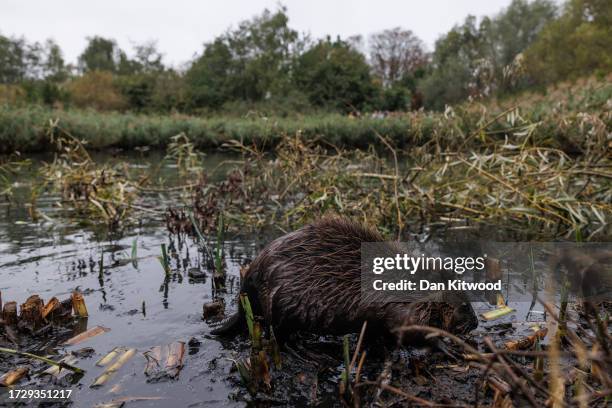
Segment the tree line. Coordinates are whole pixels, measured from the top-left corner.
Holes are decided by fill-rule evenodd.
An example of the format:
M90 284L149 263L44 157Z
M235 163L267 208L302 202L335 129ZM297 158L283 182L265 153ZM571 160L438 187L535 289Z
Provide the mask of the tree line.
M469 16L436 41L434 49L430 52L412 31L397 27L362 37L314 39L291 28L286 8L282 6L273 11L266 10L205 44L202 51L182 70L166 65L154 42L136 45L130 57L112 38L92 37L74 65L65 62L60 46L52 40L32 43L23 38L0 36L0 103L38 103L59 106L89 107L100 110L128 110L138 112L180 112L200 114L223 112L243 113L252 110L280 113L305 112L318 110L352 112L380 110L399 111L422 108L437 109L469 99L503 95L560 81L596 74L606 75L612 68L612 3L606 0L569 0L560 7L549 0L513 0L511 4L495 16L479 18Z

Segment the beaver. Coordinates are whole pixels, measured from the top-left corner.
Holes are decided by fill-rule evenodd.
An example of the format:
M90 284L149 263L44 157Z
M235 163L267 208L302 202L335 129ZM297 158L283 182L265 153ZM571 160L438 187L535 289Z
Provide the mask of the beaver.
M377 231L343 217L327 217L280 237L268 244L249 266L242 279L241 292L247 294L255 315L264 317L265 323L273 327L275 334L302 331L320 334L343 334L360 331L364 321L368 323L368 333L383 333L388 337L397 339L399 328L407 324L423 324L438 327L454 333L466 333L477 326L477 319L470 303L464 300L458 303L422 301L411 303L360 302L361 286L361 244L367 242L385 242L383 236ZM211 331L218 335L233 333L245 327L243 310L240 305L238 312Z

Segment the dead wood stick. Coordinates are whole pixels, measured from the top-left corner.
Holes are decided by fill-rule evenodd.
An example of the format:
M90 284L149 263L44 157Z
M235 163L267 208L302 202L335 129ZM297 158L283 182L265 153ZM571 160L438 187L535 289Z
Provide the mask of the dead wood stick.
M511 369L506 360L503 356L497 353L497 349L489 337L485 337L484 341L485 343L497 357L497 359L502 365L502 367L511 379L514 384L518 385L518 386L523 394L534 408L537 408L539 405L535 398L533 394L526 385L525 382L518 378L512 369Z

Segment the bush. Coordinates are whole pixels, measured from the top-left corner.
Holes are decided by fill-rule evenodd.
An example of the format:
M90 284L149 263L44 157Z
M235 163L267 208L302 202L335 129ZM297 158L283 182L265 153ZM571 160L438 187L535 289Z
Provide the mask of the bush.
M26 101L26 94L24 90L21 86L12 84L0 84L0 105L6 104L11 105L17 105L22 103Z
M580 0L572 0L566 4L564 13L545 27L534 44L525 51L527 73L534 81L540 84L548 84L568 79L574 79L579 77L596 73L606 74L612 72L612 3L608 1Z
M91 108L103 111L122 110L129 105L114 82L114 76L109 72L93 71L87 73L80 77L78 77L69 83L67 87L73 104L78 107L85 108Z

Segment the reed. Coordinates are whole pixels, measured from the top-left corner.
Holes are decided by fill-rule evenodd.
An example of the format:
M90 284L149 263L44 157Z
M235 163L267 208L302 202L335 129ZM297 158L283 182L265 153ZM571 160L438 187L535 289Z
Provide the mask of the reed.
M167 276L171 275L171 271L169 259L167 252L166 246L165 242L160 245L161 249L161 254L158 258L161 264L166 275Z
M230 172L227 180L203 192L199 199L202 203L214 202L235 225L258 227L275 224L284 230L298 227L327 213L336 212L377 226L390 235L400 233L399 225L462 227L466 225L488 224L511 231L540 234L546 237L570 237L579 229L587 241L605 233L612 217L611 175L608 169L612 163L604 140L606 131L592 134L588 143L592 152L588 155L570 156L559 150L532 145L525 134L516 134L491 144L482 151L457 152L444 150L401 152L398 168L374 150L363 151L323 148L298 136L285 138L275 150L275 160L271 161L254 148L235 141L230 145L243 154L243 165ZM212 212L197 200L193 209L204 208ZM203 221L207 215L195 217ZM241 204L245 201L249 202L248 208ZM240 181L230 185L230 179Z
M335 113L325 113L306 115L295 114L286 117L242 116L230 116L198 117L179 114L167 115L149 115L129 113L99 112L92 110L57 110L39 106L0 106L0 153L38 151L48 150L50 145L45 133L45 128L50 119L57 120L62 127L79 139L86 140L89 146L96 149L112 147L133 148L139 146L164 148L176 142L177 136L183 134L191 140L194 148L216 148L231 140L240 140L246 144L256 144L267 149L274 148L285 136L300 133L304 138L346 147L366 148L370 145L380 145L378 134L383 135L399 147L418 147L434 143L449 148L461 146L469 136L469 146L475 146L492 138L502 138L511 131L526 132L538 145L561 149L579 147L584 136L594 128L610 125L610 116L606 103L612 96L612 84L605 78L582 86L578 84L563 92L552 92L543 95L532 93L524 94L512 99L464 103L444 112L420 112L395 113L382 119L365 114L359 117L351 117Z

